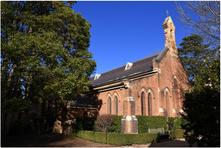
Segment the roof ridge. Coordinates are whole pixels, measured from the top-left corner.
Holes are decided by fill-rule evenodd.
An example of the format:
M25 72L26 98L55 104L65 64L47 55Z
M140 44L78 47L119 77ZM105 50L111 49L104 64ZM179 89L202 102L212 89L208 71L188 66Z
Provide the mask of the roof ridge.
M134 63L144 60L148 58L150 58L154 56L161 54L159 53L154 55L153 55L149 57L144 58L137 61L131 63ZM124 67L126 65L122 65L124 66L121 66L117 68L107 71L103 73L101 73L101 75L114 70ZM91 78L95 77L93 76L94 77L89 77Z
M132 63L138 62L142 60L144 60L148 58L150 58L154 56L161 54L159 53L154 55L153 55L149 57L144 58L134 62Z
M123 66L110 70L103 73L101 73L101 75L106 73L120 68L125 66L124 64ZM92 78L95 76L91 77Z

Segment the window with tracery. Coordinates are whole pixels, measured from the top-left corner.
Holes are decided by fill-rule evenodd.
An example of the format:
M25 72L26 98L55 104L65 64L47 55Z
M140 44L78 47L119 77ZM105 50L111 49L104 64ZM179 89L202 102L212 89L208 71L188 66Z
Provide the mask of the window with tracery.
M144 97L144 92L142 92L141 95L141 115L144 115L144 107L145 109L144 104L145 104L144 101L145 97L144 99L145 95Z
M108 101L108 105L107 103L108 107L108 114L111 114L111 98L109 96Z
M174 83L174 109L178 109L179 111L179 101L178 88L178 82L175 78Z
M116 115L118 115L118 99L116 95L115 97L116 105L115 103L116 107Z
M167 91L166 93L166 104L165 108L166 108L168 115L169 113L169 95Z
M148 93L148 116L152 115L151 114L151 100L152 96L151 93Z

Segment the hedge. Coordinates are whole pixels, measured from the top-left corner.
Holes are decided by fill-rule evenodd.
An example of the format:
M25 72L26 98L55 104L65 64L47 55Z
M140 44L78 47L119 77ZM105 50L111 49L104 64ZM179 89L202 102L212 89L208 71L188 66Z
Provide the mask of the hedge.
M139 133L143 133L148 132L148 128L164 128L166 131L167 127L166 118L165 116L146 116L136 115L136 116L138 120L138 131ZM119 129L121 132L121 120L123 116L115 116L117 115L114 116L115 118L110 129L110 131L114 132L118 132Z
M120 132L119 144L122 145L142 144L157 142L159 141L159 137L157 133L150 133L132 134L121 134ZM85 131L80 131L74 134L74 135L81 138L92 141L100 143L106 143L106 134L105 132L101 132ZM116 145L118 145L118 133L107 133L107 144Z
M139 133L143 133L148 132L148 128L164 128L165 130L167 129L166 118L165 116L146 116L136 115L136 116L138 120L138 131ZM89 130L93 131L94 122L96 119L96 117L91 117L93 118L76 118L75 130L84 130L82 129ZM181 129L181 124L186 124L187 122L185 119L177 117L168 117L169 127L170 130L174 130ZM114 119L112 124L110 128L110 131L116 133L119 131L121 132L121 120L123 116L120 116L114 115Z
M114 115L114 119L110 128L111 133L112 132L116 132L120 131L121 133L121 120L123 116L120 116Z
M139 133L143 133L148 132L148 128L164 128L166 131L167 127L166 118L165 116L146 116L136 115L136 116L138 120L138 131Z

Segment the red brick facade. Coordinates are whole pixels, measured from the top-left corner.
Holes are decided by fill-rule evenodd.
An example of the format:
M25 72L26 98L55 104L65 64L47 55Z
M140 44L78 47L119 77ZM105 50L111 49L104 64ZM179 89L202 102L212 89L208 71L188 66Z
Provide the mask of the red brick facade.
M185 68L178 55L177 48L175 40L175 28L173 23L171 17L167 17L164 22L163 25L165 36L165 49L159 54L153 56L152 65L152 70L142 75L134 75L125 79L122 78L121 81L113 81L113 83L109 82L108 84L101 84L97 87L92 88L98 92L97 94L98 100L102 100L102 104L98 114L102 114L125 115L123 108L123 103L126 98L130 96L134 98L135 102L135 115L148 115L152 116L161 115L165 115L165 108L168 113L168 117L173 117L178 116L177 112L182 112L182 93L185 89L189 88L188 78L188 74ZM146 59L142 59L133 63L139 62ZM98 80L104 75L102 73ZM97 80L93 80L92 84L97 81ZM123 84L122 88L119 86ZM106 73L112 73L110 71ZM116 100L118 101L116 105Z

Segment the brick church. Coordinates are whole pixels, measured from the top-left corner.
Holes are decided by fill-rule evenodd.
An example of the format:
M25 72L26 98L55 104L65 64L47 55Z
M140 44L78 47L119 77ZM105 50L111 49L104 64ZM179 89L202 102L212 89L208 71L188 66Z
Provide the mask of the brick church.
M161 115L161 116L174 117L179 116L179 112L182 112L182 95L183 91L189 88L189 76L186 69L178 55L178 52L175 40L175 26L170 16L164 20L163 26L165 37L165 48L161 53L133 62L129 62L124 66L117 68L101 74L97 74L93 77L90 78L92 84L90 87L90 92L88 92L71 100L65 102L67 110L57 117L61 121L63 116L63 120L72 120L77 117L84 117L88 116L90 117L104 114L123 115L123 121L133 121L137 119L134 115L156 116ZM33 118L43 118L42 111L49 110L53 112L57 112L56 101L59 97L54 97L52 103L34 104L30 107L28 112L13 113L9 113L5 120L2 115L2 121L7 123L6 132L9 128L10 123L20 119L24 124ZM127 131L123 133L137 133L137 131ZM123 128L127 130L131 128ZM134 126L134 123L130 124Z
M99 114L125 115L124 106L124 100L130 97L133 97L135 104L135 115L155 116L159 115L163 116L174 117L179 116L179 112L182 112L182 93L184 90L189 88L189 84L188 79L189 77L186 69L178 55L177 45L175 39L175 27L173 22L170 16L165 19L163 23L163 27L165 36L165 46L164 50L160 53L134 62L129 62L124 66L117 68L101 74L97 74L89 79L92 81L91 90L88 94L96 94L97 98L103 102L99 110Z

